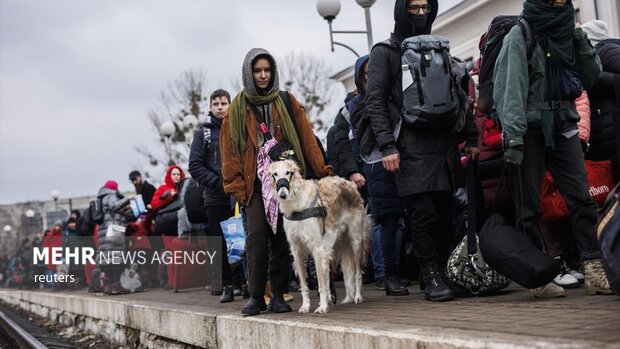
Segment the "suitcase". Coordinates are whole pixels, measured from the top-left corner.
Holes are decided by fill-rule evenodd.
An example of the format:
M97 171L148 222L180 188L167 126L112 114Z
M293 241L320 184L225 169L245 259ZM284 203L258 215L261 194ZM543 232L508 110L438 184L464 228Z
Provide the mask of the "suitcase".
M180 264L170 263L168 266L168 283L175 293L182 289L204 287L209 283L208 270L207 264L191 263L184 263ZM190 254L206 250L206 242L205 238L187 237L173 239L169 251L173 253L176 251L187 252ZM208 256L204 256L208 262L209 262Z
M604 205L600 220L597 226L597 235L600 242L603 258L603 265L611 287L615 294L620 296L620 184L618 184L609 195Z

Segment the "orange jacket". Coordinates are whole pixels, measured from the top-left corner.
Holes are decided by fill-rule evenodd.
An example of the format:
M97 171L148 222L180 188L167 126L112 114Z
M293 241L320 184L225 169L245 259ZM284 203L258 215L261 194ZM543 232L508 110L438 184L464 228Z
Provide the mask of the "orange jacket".
M221 130L220 142L222 157L222 174L225 193L233 196L241 204L249 204L254 188L254 183L257 173L257 157L258 151L256 119L249 105L246 109L247 120L246 124L247 132L246 146L242 154L233 154L230 133L230 122L227 113L224 119ZM305 109L301 107L293 95L289 93L290 98L294 113L293 121L298 132L302 149L307 166L311 166L316 175L320 177L331 175L333 171L331 166L325 164L321 151L315 140L313 129L306 116ZM278 142L284 138L281 129L277 126L274 137ZM272 118L274 124L279 125L277 112L274 106Z

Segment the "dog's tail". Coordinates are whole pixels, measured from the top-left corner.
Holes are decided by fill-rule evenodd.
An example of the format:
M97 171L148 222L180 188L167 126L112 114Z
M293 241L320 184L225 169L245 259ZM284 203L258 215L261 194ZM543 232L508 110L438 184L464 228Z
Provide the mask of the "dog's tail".
M362 223L361 222L362 234L362 252L361 265L366 266L370 249L371 234L372 226L371 219L369 215L364 215L361 217Z

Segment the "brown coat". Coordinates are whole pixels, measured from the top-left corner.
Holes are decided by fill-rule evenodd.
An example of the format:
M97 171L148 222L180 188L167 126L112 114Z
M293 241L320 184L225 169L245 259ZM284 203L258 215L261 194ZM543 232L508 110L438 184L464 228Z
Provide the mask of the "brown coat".
M242 155L233 153L230 134L230 123L227 113L222 124L220 141L222 156L222 172L224 189L227 194L234 196L237 202L248 205L254 190L254 184L257 173L257 151L258 153L256 119L249 105L246 109L247 120L246 124L247 130L247 136L245 149ZM298 131L306 166L311 166L318 177L324 177L333 174L332 167L325 164L321 151L315 140L313 129L306 116L305 109L301 107L293 95L289 93L290 98L294 113L293 120ZM274 138L280 142L283 138L283 134L279 125L279 117L275 108L273 108L272 121L276 125Z

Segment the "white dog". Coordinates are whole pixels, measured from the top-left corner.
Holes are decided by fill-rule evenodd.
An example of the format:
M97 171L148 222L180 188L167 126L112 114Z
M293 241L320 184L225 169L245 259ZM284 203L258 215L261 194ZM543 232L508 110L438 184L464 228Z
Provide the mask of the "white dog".
M363 300L361 293L362 281L362 269L367 255L370 233L370 224L362 200L354 183L338 177L327 177L318 181L302 179L298 165L293 161L276 161L268 167L268 173L272 182L272 189L279 203L279 208L283 215L284 228L294 259L296 272L300 280L302 299L301 313L308 313L310 308L305 261L309 254L313 257L316 266L320 297L319 306L314 313L326 313L332 298L329 286L330 278L330 264L340 259L346 291L346 296L342 303L354 302L359 305Z

